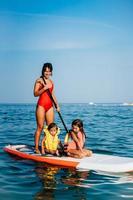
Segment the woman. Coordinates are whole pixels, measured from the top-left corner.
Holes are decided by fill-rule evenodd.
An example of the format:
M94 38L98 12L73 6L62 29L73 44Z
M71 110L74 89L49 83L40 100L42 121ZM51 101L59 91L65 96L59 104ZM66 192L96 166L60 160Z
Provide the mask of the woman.
M43 66L42 70L42 74L40 78L36 80L34 87L34 95L35 97L39 96L36 109L36 116L37 128L35 134L35 153L40 153L39 149L39 145L40 137L44 124L45 121L47 126L48 125L54 121L54 112L53 103L48 93L48 89L49 90L56 104L57 109L58 113L60 110L59 106L57 102L56 98L54 94L54 84L50 77L52 74L53 68L51 63L45 63Z

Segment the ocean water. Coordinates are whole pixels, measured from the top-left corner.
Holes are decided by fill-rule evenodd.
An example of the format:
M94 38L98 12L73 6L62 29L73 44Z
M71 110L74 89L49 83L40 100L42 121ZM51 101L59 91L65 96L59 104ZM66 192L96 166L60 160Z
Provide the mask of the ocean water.
M34 145L34 133L36 128L35 115L35 104L1 104L0 107L0 200L17 200L15 199L24 200L40 200L44 199L49 200L66 200L70 198L73 200L100 200L105 199L112 200L122 200L133 199L133 173L128 173L110 174L93 171L80 171L72 169L67 169L40 163L36 163L31 161L19 159L8 154L3 151L3 147L8 144L27 144ZM84 124L84 128L87 136L86 141L86 147L91 149L95 152L122 156L133 157L133 106L124 106L117 104L100 104L96 105L82 104L61 104L61 112L68 129L70 129L72 120L79 118L83 120ZM61 140L63 141L65 135L65 131L57 114L56 113L55 120L61 128Z

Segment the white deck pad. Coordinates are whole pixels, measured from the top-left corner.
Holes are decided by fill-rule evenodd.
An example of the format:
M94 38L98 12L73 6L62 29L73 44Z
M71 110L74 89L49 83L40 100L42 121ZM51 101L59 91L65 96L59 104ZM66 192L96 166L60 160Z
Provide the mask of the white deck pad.
M91 157L87 157L83 158L79 164L77 166L78 169L84 169L89 170L87 169L96 170L110 172L117 172L115 173L122 172L128 172L133 171L133 158L123 157L109 155L99 154L93 154L93 156Z

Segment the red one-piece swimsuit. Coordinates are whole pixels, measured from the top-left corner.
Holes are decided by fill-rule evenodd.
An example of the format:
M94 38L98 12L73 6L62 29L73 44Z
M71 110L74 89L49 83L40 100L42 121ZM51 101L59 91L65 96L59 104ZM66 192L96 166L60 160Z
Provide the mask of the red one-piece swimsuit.
M38 101L37 105L42 106L44 109L46 113L52 106L53 108L53 103L47 91L44 91L40 96L38 100ZM49 89L51 93L51 95L54 87L53 82L51 88L49 88Z

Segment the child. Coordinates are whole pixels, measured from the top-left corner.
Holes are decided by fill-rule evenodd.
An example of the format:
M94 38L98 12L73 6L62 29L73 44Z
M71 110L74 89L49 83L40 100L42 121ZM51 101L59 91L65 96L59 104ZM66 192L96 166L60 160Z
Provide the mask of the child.
M81 158L85 156L90 156L92 155L92 151L90 150L84 149L85 139L85 135L83 127L83 122L79 119L77 119L72 122L72 130L66 135L64 143L64 150L67 154L69 156L77 158ZM71 139L71 141L68 140Z
M58 135L60 132L60 131L56 124L55 123L51 123L47 128L47 125L44 129L44 138L42 140L41 146L42 154L45 154L45 152L48 153L59 156L58 146L62 147L61 141L59 140Z

